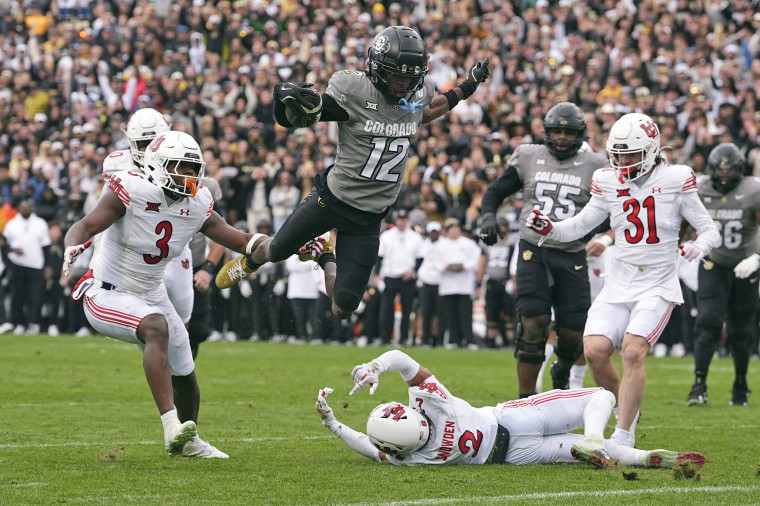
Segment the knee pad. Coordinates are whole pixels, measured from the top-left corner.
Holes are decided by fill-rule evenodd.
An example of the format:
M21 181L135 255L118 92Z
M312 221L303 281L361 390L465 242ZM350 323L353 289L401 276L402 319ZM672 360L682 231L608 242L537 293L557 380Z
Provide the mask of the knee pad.
M574 363L579 358L583 352L583 339L579 332L577 339L565 336L565 337L560 336L558 331L555 346L555 354L560 358L568 362Z
M542 330L537 328L526 332L522 323L518 321L516 334L515 355L517 361L532 364L542 364L545 359L545 344L549 334L549 326L545 326Z
M721 327L708 327L698 326L696 330L696 342L702 344L711 345L715 345L719 343L721 334Z
M724 322L723 317L719 314L708 309L701 308L697 317L696 323L698 327L721 329Z

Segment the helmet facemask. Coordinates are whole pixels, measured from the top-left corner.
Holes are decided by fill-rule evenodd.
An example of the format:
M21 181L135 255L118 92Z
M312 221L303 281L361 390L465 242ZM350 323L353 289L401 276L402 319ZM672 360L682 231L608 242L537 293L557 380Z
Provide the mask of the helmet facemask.
M714 186L725 193L729 192L739 184L743 177L744 167L745 163L744 156L736 145L732 143L721 143L710 152L707 165L710 172L710 177Z
M415 30L407 27L389 27L378 34L374 39L368 51L367 65L368 75L375 86L391 103L395 103L404 98L409 99L411 95L422 87L425 77L428 73L427 63L428 59L428 53L424 42Z
M637 113L631 113L620 118L613 126L608 137L606 147L611 167L617 170L620 183L633 181L649 174L658 162L660 150L660 134L657 125L648 116ZM621 163L621 155L640 153L640 157L635 163Z
M586 139L586 120L584 114L577 105L569 102L561 102L552 107L545 116L543 124L545 134L544 143L552 155L561 161L575 156ZM567 138L556 138L555 134L559 131L571 132L575 137Z
M180 197L194 197L200 187L200 179L205 175L205 163L202 157L200 148L195 140L189 134L171 131L161 135L154 140L146 150L144 170L152 182L171 194Z

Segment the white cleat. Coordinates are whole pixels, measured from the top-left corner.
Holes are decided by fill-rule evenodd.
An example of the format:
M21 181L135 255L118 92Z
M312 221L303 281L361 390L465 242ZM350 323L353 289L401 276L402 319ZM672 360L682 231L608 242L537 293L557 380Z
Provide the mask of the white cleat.
M213 458L226 459L230 457L227 454L219 450L215 447L202 439L196 435L194 439L185 445L182 451L182 456L186 457L205 458Z
M191 421L188 421L176 427L176 430L171 433L165 433L165 448L171 455L175 455L181 453L186 445L196 437L197 433L197 428L195 422Z

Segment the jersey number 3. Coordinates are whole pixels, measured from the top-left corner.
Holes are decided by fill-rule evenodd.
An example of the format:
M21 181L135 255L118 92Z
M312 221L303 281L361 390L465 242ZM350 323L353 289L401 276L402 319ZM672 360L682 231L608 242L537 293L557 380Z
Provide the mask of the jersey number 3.
M143 257L145 262L152 265L157 263L169 255L169 248L168 244L173 232L172 224L168 221L163 221L158 223L155 231L160 237L155 243L159 250L159 254L157 255L144 254Z
M374 147L360 174L364 178L387 182L397 183L404 171L407 154L410 143L409 139L404 137L395 138L390 140L386 137L374 137L371 141ZM384 153L386 152L386 145L388 152L397 153L394 157L380 165L379 170L377 170Z

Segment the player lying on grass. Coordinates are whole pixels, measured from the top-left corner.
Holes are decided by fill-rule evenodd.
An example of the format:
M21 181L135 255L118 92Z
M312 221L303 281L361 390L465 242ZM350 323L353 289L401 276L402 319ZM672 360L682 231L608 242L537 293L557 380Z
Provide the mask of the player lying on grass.
M704 463L704 456L698 453L661 450L646 451L618 445L602 437L615 402L613 394L601 388L555 390L487 407L475 408L464 400L455 396L427 369L399 350L392 350L367 363L356 366L351 373L356 384L350 395L369 385L371 395L379 387L379 374L390 371L398 371L409 386L409 404L392 402L378 405L369 416L366 435L349 428L337 420L325 398L334 390L326 388L319 391L316 407L324 425L354 451L378 462L399 465L440 464L477 464L506 463L519 465L582 461L589 462L598 468L612 467L617 464L658 468L671 468L678 464L694 464L700 468ZM569 432L584 426L584 435Z

